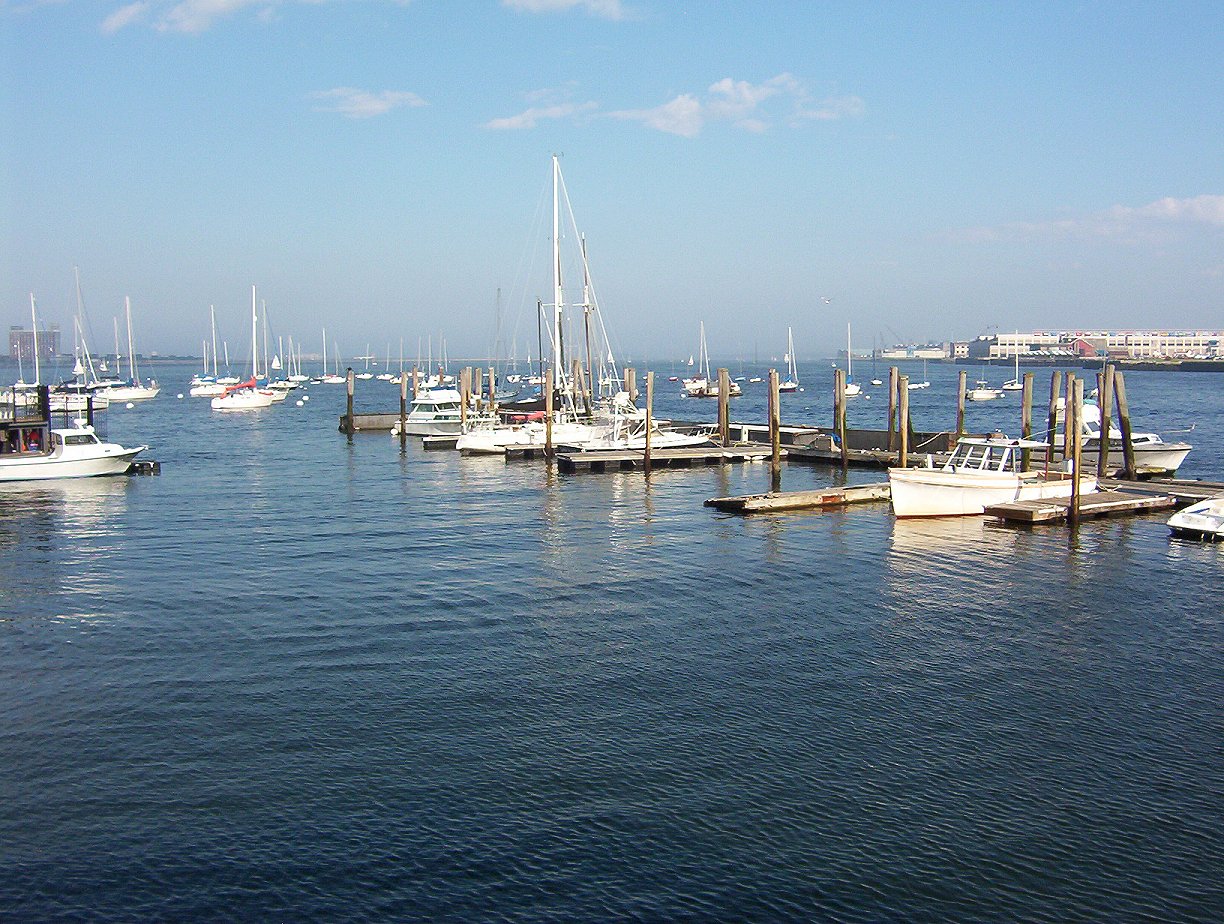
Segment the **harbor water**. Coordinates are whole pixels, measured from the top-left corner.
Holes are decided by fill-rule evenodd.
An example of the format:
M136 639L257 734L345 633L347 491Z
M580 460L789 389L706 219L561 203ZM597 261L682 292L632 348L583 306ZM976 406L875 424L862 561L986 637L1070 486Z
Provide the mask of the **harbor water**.
M1224 914L1224 609L1220 601L1224 548L1170 539L1164 513L1023 530L973 518L895 521L886 505L737 519L702 508L706 498L768 490L767 465L564 475L542 464L429 452L381 434L339 435L344 387L315 385L270 410L224 415L185 395L192 367L161 367L158 399L105 414L111 440L148 445L162 475L3 486L0 509L0 917L13 920L460 920L1220 921ZM1195 444L1181 476L1224 481L1224 376L1135 372L1126 379L1135 427ZM915 428L934 432L954 425L956 369L930 366L931 388L911 393ZM782 398L784 423L830 423L832 375L828 362L804 374L805 391ZM714 403L679 399L669 364L656 364L658 414L713 420ZM1019 433L1018 396L969 407L969 428ZM787 464L781 487L793 490L840 483L836 470ZM888 411L883 387L850 406L850 426L881 426ZM358 410L397 410L397 386L359 381ZM745 383L732 418L764 421L765 385ZM1050 380L1037 372L1037 418ZM882 481L882 472L858 471L852 482Z

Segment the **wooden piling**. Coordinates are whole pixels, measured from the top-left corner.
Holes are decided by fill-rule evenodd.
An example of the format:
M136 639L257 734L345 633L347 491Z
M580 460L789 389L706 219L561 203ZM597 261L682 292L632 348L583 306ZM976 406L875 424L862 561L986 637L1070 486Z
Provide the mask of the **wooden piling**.
M545 373L544 389L545 401L545 455L548 459L554 456L553 438L554 387L554 368L549 364Z
M351 435L355 431L354 420L354 385L355 377L353 368L349 367L346 373L346 413L345 432Z
M408 412L408 376L400 375L400 430L401 444L405 441L407 436L406 431L406 420Z
M720 444L725 447L730 445L729 408L730 386L730 378L728 368L718 368L718 428Z
M833 392L832 428L842 446L840 451L843 459L846 457L844 443L844 435L842 431L842 422L844 418L845 388L845 371L840 369L834 369Z
M769 430L771 450L770 462L772 471L775 475L780 472L781 449L780 434L780 403L779 376L776 369L769 369Z
M958 441L965 435L965 420L967 385L967 372L964 370L960 370L958 378L957 414L956 431L956 438ZM908 394L908 386L905 386L905 393Z
M477 414L481 413L483 409L483 398L484 394L483 379L483 367L476 367L473 371L472 395L474 404L474 408Z
M1065 413L1064 422L1065 431L1071 434L1071 460L1072 491L1068 512L1068 522L1073 526L1079 523L1081 494L1080 477L1082 469L1082 433L1083 405L1083 379L1076 378L1073 383L1069 383L1068 400L1068 407Z
M909 399L908 390L909 378L906 374L899 377L899 436L898 465L903 468L908 466L909 437L910 433L909 410Z
M414 401L418 396L420 376L419 366L414 365L412 372L412 397Z
M654 371L647 371L646 375L645 440L643 463L645 474L649 475L651 468L651 440L653 425L652 415L653 405Z
M840 405L838 415L835 424L837 429L840 449L840 462L843 477L848 471L849 450L847 436L848 431L847 424L847 407L848 401L845 395L845 390L848 380L848 376L846 372L839 370L840 380L838 387L838 393L840 397Z
M1063 460L1070 458L1073 450L1073 438L1072 429L1068 424L1066 418L1069 407L1074 400L1076 376L1075 372L1067 372L1066 377L1066 396L1064 402Z
M1021 434L1023 440L1032 440L1032 407L1034 391L1034 372L1025 372L1023 378ZM1031 450L1025 449L1021 452L1022 462L1022 469L1026 471L1030 468L1031 458Z
M466 432L468 411L471 391L471 367L465 367L460 372L460 428L462 432Z
M1110 443L1110 435L1115 372L1113 365L1107 364L1104 370L1098 374L1098 402L1100 422L1100 433L1098 449L1097 472L1098 479L1106 477L1109 472L1108 458Z
M638 393L636 386L636 372L634 368L630 367L625 367L624 372L624 386L625 390L629 395L631 400L637 401Z
M1136 465L1128 403L1123 372L1119 371L1115 373L1114 388L1114 395L1117 403L1124 461L1124 469L1122 477L1126 480L1134 480L1136 476Z
M899 370L895 365L889 368L889 376L888 443L887 448L890 452L896 450L896 431L897 393Z
M1053 464L1056 460L1055 434L1056 432L1058 408L1061 400L1062 372L1058 370L1053 370L1051 376L1051 383L1048 410L1046 440L1049 446L1047 453L1047 464Z
M496 397L496 375L494 366L488 367L488 407L491 413L496 411L497 402Z

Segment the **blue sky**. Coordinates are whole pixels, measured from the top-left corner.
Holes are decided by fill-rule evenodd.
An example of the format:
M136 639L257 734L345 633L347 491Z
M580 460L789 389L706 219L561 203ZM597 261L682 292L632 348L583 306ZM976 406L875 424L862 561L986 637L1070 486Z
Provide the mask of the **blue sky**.
M534 340L533 300L551 297L537 214L548 188L550 154L559 153L606 321L623 354L673 357L693 352L701 319L716 357L780 353L791 325L800 356L835 350L853 320L856 345L1043 327L1224 328L1224 3L954 3L684 2L680 0L0 0L2 97L0 290L5 324L25 324L32 290L44 322L71 328L74 265L79 267L91 327L106 332L130 295L142 351L198 352L212 303L224 338L242 344L251 282L258 283L275 330L316 348L324 325L348 355L444 333L452 356L487 354L499 297L506 328Z

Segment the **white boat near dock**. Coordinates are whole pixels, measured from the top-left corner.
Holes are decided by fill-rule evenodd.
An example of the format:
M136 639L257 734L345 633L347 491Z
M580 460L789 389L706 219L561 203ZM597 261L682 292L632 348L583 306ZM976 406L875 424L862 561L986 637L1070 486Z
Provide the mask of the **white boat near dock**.
M1071 497L1074 480L1069 473L1057 470L1041 471L1021 471L1022 451L1044 451L1049 447L1041 442L1001 438L967 437L960 440L947 463L938 468L889 468L889 480L894 514L901 517L981 515L988 506L1018 501ZM1086 494L1096 490L1096 476L1080 476L1080 492Z
M12 445L10 440L5 440L0 455L0 482L93 477L124 474L128 471L135 456L148 448L144 445L130 449L118 444L101 441L92 426L80 426L73 428L32 428L20 436L24 444ZM18 428L8 432L18 433Z

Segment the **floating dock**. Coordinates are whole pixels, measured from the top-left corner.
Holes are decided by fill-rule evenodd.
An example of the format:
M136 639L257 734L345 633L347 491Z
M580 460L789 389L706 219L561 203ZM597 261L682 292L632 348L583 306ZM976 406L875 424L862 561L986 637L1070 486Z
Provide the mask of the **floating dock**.
M886 502L890 500L890 487L888 483L873 484L791 492L775 492L745 496L714 498L705 501L703 506L712 507L725 512L743 514L819 509L871 502Z
M650 458L651 468L686 468L701 466L768 461L771 456L770 446L757 444L744 444L730 447L688 447L652 450ZM571 473L591 471L595 472L642 469L645 462L645 452L636 450L618 451L595 451L561 452L555 456L559 471ZM787 451L783 449L781 456L785 459Z
M1177 498L1166 494L1142 494L1120 491L1102 491L1083 495L1080 500L1079 517L1085 519L1124 514L1143 513L1180 506ZM1062 499L1017 501L987 507L984 512L986 516L997 517L1010 522L1032 524L1063 521L1068 518L1070 502Z

